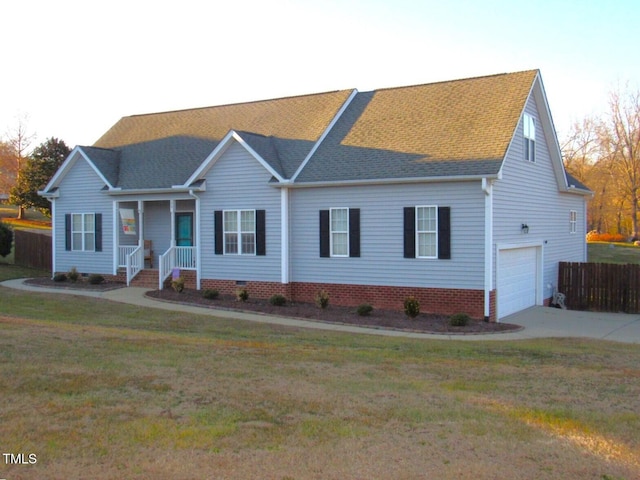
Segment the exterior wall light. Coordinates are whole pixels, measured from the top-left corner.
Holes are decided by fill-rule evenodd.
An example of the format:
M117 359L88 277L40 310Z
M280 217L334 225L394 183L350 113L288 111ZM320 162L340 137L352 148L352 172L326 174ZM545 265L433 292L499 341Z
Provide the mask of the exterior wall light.
M523 223L521 226L521 230L523 234L528 234L529 230L529 226L528 225Z

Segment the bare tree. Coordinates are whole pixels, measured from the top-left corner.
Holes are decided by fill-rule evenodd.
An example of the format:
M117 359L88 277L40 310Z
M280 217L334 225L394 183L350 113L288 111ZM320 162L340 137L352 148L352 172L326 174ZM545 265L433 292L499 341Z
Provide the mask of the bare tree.
M23 115L17 118L17 123L15 128L7 132L7 141L16 156L16 177L15 182L19 183L22 168L28 154L28 150L36 134L28 133L27 122L27 117ZM18 208L18 219L24 218L25 209L23 205L16 205ZM12 200L11 195L9 198L9 202L15 204Z
M628 93L613 92L610 96L608 115L601 124L599 130L600 143L603 157L610 163L611 172L615 179L620 194L624 199L623 203L627 205L630 210L632 236L638 237L638 216L640 189L640 92Z
M11 145L6 142L0 141L0 198L2 198L9 193L12 186L16 183L17 175L17 157Z

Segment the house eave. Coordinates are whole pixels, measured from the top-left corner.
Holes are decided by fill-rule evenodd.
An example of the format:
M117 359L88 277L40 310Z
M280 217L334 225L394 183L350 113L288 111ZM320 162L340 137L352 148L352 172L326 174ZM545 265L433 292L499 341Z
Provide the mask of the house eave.
M307 182L285 182L273 183L277 187L302 188L315 188L337 186L383 185L425 183L452 182L462 182L481 181L484 179L498 179L500 174L492 173L493 174L473 175L443 176L425 177L414 177L392 178L372 179L329 181Z
M109 189L106 193L113 196L135 195L164 194L186 193L193 192L201 192L206 191L206 184L202 183L201 185L192 185L186 186L182 185L162 188L132 189Z

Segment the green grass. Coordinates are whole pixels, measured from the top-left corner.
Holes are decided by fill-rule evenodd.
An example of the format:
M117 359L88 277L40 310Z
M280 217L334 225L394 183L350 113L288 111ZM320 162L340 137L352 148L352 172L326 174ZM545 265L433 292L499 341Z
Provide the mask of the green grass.
M90 298L20 292L0 287L0 447L3 452L33 452L39 456L36 466L0 466L1 478L202 478L210 474L217 478L495 478L497 467L502 478L638 478L640 442L640 352L636 345L572 339L475 342L413 340L296 329L128 306Z
M636 264L640 264L640 248L629 243L588 242L587 246L588 250L588 261L596 263Z

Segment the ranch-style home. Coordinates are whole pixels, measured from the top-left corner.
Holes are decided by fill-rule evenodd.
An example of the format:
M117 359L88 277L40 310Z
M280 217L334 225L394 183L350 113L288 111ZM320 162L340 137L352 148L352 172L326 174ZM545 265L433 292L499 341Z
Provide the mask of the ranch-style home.
M295 301L312 301L319 290L328 291L331 304L356 305L367 302L379 308L401 308L407 295L419 298L422 311L448 314L459 312L494 321L533 305L544 305L552 296L560 261L586 261L586 202L592 192L565 172L540 72L530 71L371 91L348 90L122 118L92 146L77 146L41 193L53 203L53 273L76 268L79 272L118 276L133 284L151 275L157 289L178 272L193 288L232 293L241 285L253 296L266 298L277 293Z

